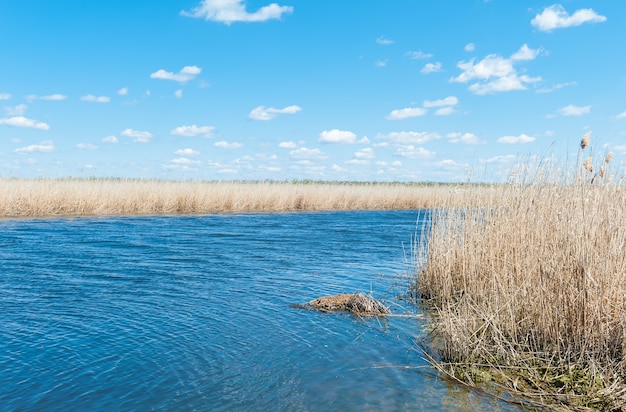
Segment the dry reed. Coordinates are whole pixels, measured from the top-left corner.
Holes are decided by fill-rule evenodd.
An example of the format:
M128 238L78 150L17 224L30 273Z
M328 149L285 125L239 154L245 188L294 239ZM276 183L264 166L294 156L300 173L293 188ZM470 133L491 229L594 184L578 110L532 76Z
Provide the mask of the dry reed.
M433 310L433 332L423 345L438 367L450 376L472 385L491 381L491 388L503 388L534 406L553 408L619 410L626 408L626 241L626 191L623 185L590 179L564 183L562 177L544 171L531 183L515 183L506 187L498 198L493 198L482 207L468 207L461 209L447 207L435 213L426 230L427 234L415 247L416 271L414 290L425 306ZM581 150L589 146L589 134L581 142ZM585 170L593 170L591 165L584 164Z
M467 185L444 185L380 183L266 182L241 182L231 181L201 182L185 182L150 180L86 179L0 179L0 217L98 216L109 215L134 215L191 214L242 212L275 212L331 210L419 209L432 208L449 201L468 189Z

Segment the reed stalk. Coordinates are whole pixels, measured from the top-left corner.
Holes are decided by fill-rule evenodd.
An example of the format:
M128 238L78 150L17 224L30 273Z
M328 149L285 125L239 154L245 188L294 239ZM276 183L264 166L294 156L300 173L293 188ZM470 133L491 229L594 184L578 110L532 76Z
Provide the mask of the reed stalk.
M468 208L445 207L434 213L425 237L415 245L415 275L413 292L432 313L433 333L421 343L435 365L448 376L478 387L507 392L514 399L532 407L549 408L619 410L626 408L626 232L626 189L605 176L593 175L593 164L584 162L575 182L565 182L561 171L544 170L535 174L532 182L512 183L481 207L467 200ZM581 152L589 145L589 135L581 142ZM613 155L605 157L603 168L607 166Z

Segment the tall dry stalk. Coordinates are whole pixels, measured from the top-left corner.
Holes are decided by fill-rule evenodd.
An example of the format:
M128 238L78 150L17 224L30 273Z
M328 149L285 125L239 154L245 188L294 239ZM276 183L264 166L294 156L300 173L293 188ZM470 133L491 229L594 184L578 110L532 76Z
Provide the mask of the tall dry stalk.
M434 321L435 339L426 345L442 364L457 365L446 370L465 381L483 378L494 379L513 391L532 393L557 403L609 409L626 405L626 227L626 191L622 185L607 183L598 186L587 180L563 184L560 177L547 172L544 179L532 183L512 184L503 189L501 196L482 207L445 208L434 214L428 240L417 247L416 254L428 257L424 265L416 269L416 292L435 313ZM589 136L581 142L581 151L589 145Z
M149 180L99 179L0 179L0 217L87 216L126 215L185 214L248 212L282 212L286 211L422 209L436 207L451 196L458 198L467 187L459 187L452 185L439 185L388 183L258 182L219 181L213 182L184 182Z

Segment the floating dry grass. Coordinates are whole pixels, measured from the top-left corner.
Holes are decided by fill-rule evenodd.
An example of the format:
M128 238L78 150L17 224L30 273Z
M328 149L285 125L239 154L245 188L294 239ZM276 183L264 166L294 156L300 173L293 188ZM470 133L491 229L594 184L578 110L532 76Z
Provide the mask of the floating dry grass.
M0 217L29 217L186 214L339 210L425 209L452 202L468 189L468 185L438 185L434 184L290 182L186 181L139 180L131 179L0 179ZM497 190L493 187L484 186L485 191Z
M416 276L413 290L424 305L432 310L433 332L422 344L438 368L449 376L471 385L506 391L543 408L626 410L626 252L626 188L610 180L578 175L576 182L563 182L563 176L543 171L534 176L544 176L530 183L512 183L481 207L446 207L434 213L425 237L415 247ZM581 150L590 145L588 134L581 143ZM591 173L592 165L582 164Z
M360 292L352 294L342 294L326 296L314 299L304 305L293 305L293 307L309 310L317 310L323 312L346 312L360 316L385 316L391 314L391 310L382 302L369 295Z

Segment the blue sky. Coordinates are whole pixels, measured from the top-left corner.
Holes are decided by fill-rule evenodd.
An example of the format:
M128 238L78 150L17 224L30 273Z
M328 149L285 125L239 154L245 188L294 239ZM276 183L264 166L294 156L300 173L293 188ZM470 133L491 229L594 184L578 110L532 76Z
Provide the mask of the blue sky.
M551 158L559 163L576 156L581 136L590 131L595 155L615 152L614 169L623 169L626 146L626 3L612 0L546 2L495 0L363 0L359 2L320 0L182 0L178 1L118 0L0 1L0 177L111 177L222 180L296 179L382 181L505 181L513 164L527 157Z

